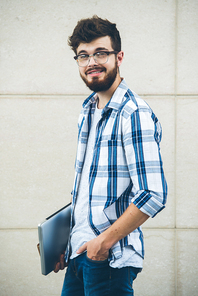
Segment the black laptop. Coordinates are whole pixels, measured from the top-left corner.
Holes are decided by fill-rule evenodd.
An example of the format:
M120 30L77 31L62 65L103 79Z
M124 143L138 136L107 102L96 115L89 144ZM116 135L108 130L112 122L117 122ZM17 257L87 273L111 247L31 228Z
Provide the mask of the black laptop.
M69 237L70 231L71 206L71 203L56 212L50 216L43 222L38 225L39 246L41 263L41 274L46 275L53 271L57 262L59 263L60 255L64 253L66 249Z

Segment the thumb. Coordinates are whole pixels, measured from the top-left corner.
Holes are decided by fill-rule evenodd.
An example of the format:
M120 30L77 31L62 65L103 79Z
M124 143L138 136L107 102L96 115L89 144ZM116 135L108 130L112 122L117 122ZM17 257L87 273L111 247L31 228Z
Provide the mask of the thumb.
M80 247L77 251L77 252L75 253L80 254L87 250L87 243L86 243Z

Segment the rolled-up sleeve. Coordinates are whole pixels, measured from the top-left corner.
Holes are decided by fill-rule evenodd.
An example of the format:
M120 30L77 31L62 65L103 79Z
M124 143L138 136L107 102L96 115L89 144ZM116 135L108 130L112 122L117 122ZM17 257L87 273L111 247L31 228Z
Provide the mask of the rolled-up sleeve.
M160 144L162 132L161 126L157 118L150 108L138 108L125 120L123 141L128 169L133 186L132 187L132 201L141 211L150 216L153 217L165 207L167 196L167 185L164 174L162 158L160 152Z

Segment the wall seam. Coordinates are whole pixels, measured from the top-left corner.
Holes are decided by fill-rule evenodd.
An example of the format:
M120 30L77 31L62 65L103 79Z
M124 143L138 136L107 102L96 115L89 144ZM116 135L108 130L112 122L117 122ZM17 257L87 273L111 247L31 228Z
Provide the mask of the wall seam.
M145 230L156 230L156 231L160 230L164 231L162 230L167 230L178 231L176 232L181 231L186 231L191 230L191 231L195 230L193 231L198 231L198 228L193 227L191 228L173 228L169 227L171 228L163 227L159 228L151 227L142 227L144 231ZM35 227L29 227L25 228L15 227L2 228L4 227L0 228L0 231L5 231L22 230L36 230L39 228Z
M91 94L0 94L0 99L7 98L11 98L15 97L19 98L19 97L23 98L27 97L34 98L51 98L55 97L53 98L61 97L59 98L66 97L87 97ZM140 97L176 97L197 97L198 95L198 94L176 94L176 90L174 94L139 94Z
M178 284L178 251L177 232L177 184L177 173L176 175L177 169L177 98L178 86L177 82L178 72L178 62L177 58L178 50L178 0L175 0L175 59L174 57L175 63L175 79L174 83L175 83L174 87L175 99L174 97L175 119L175 146L174 148L175 152L174 156L175 168L174 176L175 182L174 181L175 203L175 236L174 234L175 242L175 267L174 265L175 271L175 295L177 296L178 294L178 288L177 290Z

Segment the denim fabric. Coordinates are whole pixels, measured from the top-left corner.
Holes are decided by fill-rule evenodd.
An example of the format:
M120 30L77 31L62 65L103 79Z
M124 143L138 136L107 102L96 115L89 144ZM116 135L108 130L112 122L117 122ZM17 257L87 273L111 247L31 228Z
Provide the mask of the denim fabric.
M132 286L133 282L137 275L141 270L141 268L126 267L119 269L110 267L108 260L102 261L93 261L87 257L86 253L85 253L75 258L70 260L66 273L61 296L130 296L134 295Z

